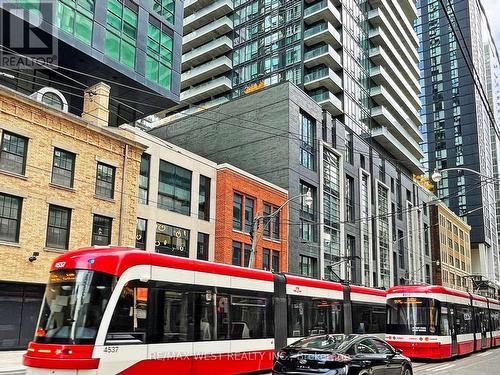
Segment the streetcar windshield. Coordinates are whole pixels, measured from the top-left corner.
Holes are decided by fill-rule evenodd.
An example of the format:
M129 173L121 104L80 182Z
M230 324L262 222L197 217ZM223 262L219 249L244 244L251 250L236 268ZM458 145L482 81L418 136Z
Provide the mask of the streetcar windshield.
M438 335L438 306L439 302L437 300L425 298L406 297L404 298L396 298L387 300L387 334L418 335Z
M115 281L114 276L99 272L87 270L59 270L51 272L48 285L47 285L38 325L35 335L35 342L42 343L65 344L94 344L102 316L109 300Z

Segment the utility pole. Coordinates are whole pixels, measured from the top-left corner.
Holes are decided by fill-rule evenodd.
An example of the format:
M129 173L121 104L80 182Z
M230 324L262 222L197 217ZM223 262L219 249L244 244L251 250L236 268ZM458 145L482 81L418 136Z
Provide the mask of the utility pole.
M253 222L251 232L250 231L250 236L252 241L248 267L251 268L255 267L254 266L255 260L255 253L257 245L257 239L259 224L259 220L262 218L257 214Z

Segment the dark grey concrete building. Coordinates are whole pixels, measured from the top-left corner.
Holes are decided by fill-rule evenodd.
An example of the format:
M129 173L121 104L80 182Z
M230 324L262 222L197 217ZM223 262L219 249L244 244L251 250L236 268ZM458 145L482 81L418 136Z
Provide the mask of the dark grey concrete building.
M313 99L292 83L283 83L230 101L215 109L207 110L154 129L150 133L219 163L227 162L288 190L290 197L300 196L310 189L315 201L309 209L301 199L291 200L289 212L289 272L314 277L335 279L336 275L362 285L381 287L412 281L430 281L431 275L427 204L429 200L429 193L413 181L411 173L392 159L375 143L371 144L325 113Z
M429 175L436 169L441 170L452 168L458 169L446 173L437 187L436 195L457 215L464 218L471 228L472 273L479 274L493 281L500 281L496 214L495 209L495 191L493 183L485 183L478 175L465 170L470 169L490 178L498 173L493 157L496 140L500 132L489 113L486 93L482 93L481 85L487 90L487 67L483 45L490 40L487 17L480 0L457 0L444 11L440 2L435 0L421 0L416 3L421 13L416 29L420 39L422 101L423 105L422 117L424 124L422 131L425 136L424 148ZM468 66L474 66L474 73Z
M78 115L82 113L83 89L103 80L111 86L110 121L112 125L130 122L156 112L161 108L167 108L179 101L183 11L183 1L165 0L138 1L126 0L102 0L68 1L53 0L49 1L1 1L0 6L0 41L1 45L0 84L30 95L48 85L61 91L68 102L68 110ZM39 61L44 64L36 65L33 61Z

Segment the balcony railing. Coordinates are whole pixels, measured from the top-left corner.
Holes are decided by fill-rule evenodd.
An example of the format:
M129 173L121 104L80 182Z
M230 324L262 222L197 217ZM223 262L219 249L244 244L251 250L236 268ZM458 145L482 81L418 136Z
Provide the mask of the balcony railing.
M305 83L309 82L326 77L329 75L329 69L325 67L325 68L318 69L309 73L305 75L304 80Z
M323 45L321 46L308 51L304 54L304 59L307 60L321 55L329 52L329 50L328 45Z
M316 3L304 9L304 16L305 17L322 9L328 7L328 1L330 0L323 0L323 1Z
M313 27L306 30L305 30L304 34L304 38L306 38L312 36L328 29L328 24L326 23L322 23Z

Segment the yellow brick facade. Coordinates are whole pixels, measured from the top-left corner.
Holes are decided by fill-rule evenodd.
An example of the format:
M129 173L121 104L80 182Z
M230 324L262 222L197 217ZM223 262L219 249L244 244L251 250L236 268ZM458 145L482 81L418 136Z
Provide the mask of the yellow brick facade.
M0 140L5 130L28 138L25 176L14 175L0 170L0 193L23 197L22 210L18 243L0 242L0 280L6 281L46 283L50 264L62 251L46 248L46 239L49 204L71 208L71 222L69 240L69 250L91 245L93 214L97 214L112 217L112 236L111 243L126 246L135 246L136 226L137 190L140 159L144 146L128 138L126 131L93 125L75 116L52 109L27 97L6 89L0 89ZM55 147L72 152L76 154L73 189L57 187L51 183L53 156ZM114 200L107 200L96 197L95 191L97 160L115 167ZM125 156L126 150L128 154L125 175L124 191L122 195L122 182ZM41 254L36 261L30 263L28 259L35 250ZM122 239L119 239L120 220L122 224ZM123 195L123 209L120 208Z
M432 224L431 237L434 263L433 264L433 283L451 288L465 291L472 290L472 280L470 279L472 262L471 253L470 235L471 227L441 202L431 206L431 216Z

